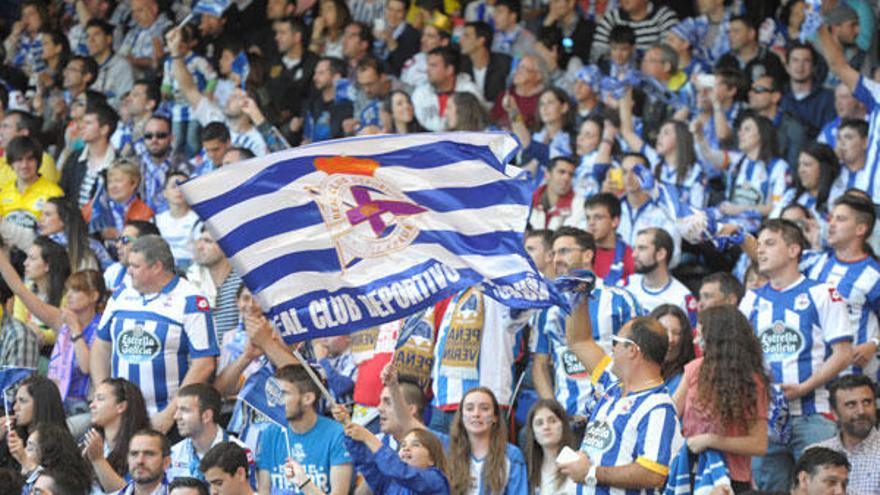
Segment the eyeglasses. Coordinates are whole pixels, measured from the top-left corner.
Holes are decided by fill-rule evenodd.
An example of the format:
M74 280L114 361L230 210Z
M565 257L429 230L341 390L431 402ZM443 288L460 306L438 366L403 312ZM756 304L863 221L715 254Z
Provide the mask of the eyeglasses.
M612 344L612 348L618 344L631 345L639 349L639 345L634 341L630 339L616 335L611 335Z
M155 133L145 133L144 135L144 139L146 140L157 139L164 139L168 137L170 133L164 132L159 132Z
M750 91L751 91L758 94L767 93L773 92L772 88L767 87L763 86L755 86L750 89Z
M120 244L126 245L134 241L137 238L135 238L131 236L119 236L121 237L117 238L117 242L122 243Z

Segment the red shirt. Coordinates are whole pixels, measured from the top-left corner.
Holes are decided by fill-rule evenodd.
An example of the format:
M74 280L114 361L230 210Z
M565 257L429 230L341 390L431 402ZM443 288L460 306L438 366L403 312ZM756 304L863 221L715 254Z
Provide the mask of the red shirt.
M616 261L615 256L616 248L606 249L597 246L593 264L594 273L601 278L606 278L609 272L611 265ZM623 280L626 281L630 275L634 273L634 264L631 247L627 245L625 249L625 253L623 259Z

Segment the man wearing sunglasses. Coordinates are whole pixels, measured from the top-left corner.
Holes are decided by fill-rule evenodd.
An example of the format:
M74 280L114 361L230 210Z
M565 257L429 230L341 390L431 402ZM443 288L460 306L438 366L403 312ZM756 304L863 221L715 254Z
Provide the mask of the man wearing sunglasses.
M122 285L131 285L131 276L128 270L128 257L130 245L139 237L150 234L160 235L158 228L152 223L145 221L133 220L128 222L124 227L121 235L115 242L119 261L114 263L107 268L104 273L105 284L109 292L113 292Z
M625 324L618 334L611 337L612 347L610 356L593 339L590 304L580 304L566 321L566 340L569 347L590 374L598 402L591 412L577 460L558 464L559 470L578 484L578 493L606 492L611 488L626 489L628 493L654 493L665 485L671 461L683 444L678 417L661 375L661 369L668 347L667 332L658 321L649 317L638 317Z
M779 154L785 159L787 163L793 166L798 163L798 155L806 141L807 129L797 118L790 113L781 109L779 105L782 98L783 87L779 79L769 74L765 74L753 81L749 90L748 101L750 109L771 120L776 131Z
M168 205L163 193L166 176L172 168L171 160L173 137L171 133L171 122L169 118L163 115L152 115L144 127L143 141L136 143L135 148L143 173L143 199L156 214L161 213L168 209Z

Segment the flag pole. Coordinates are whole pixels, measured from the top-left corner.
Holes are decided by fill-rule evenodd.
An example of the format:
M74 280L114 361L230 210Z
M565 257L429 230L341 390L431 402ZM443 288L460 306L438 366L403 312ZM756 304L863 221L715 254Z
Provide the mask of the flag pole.
M187 14L183 20L178 24L177 29L181 28L189 22L194 16L193 12L191 10L191 12Z
M296 348L292 348L292 353L298 360L314 383L319 389L324 397L331 405L335 404L335 400L311 367L305 359Z

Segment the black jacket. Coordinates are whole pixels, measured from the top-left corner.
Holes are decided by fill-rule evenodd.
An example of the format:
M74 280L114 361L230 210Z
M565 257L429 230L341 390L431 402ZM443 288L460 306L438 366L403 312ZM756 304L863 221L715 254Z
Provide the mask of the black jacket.
M485 101L493 102L506 88L506 81L511 69L512 59L509 55L493 52L490 55L484 84L482 89ZM461 71L470 75L475 81L473 66L469 57L463 57Z

